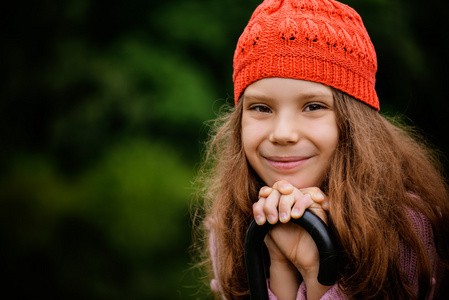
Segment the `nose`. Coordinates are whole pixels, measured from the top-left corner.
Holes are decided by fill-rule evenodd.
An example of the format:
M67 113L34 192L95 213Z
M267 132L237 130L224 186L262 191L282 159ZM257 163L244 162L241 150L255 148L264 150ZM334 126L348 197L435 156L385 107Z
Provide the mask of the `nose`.
M299 141L300 137L300 132L299 121L296 115L292 114L283 114L276 117L273 121L272 128L269 137L270 142L281 145L295 144Z

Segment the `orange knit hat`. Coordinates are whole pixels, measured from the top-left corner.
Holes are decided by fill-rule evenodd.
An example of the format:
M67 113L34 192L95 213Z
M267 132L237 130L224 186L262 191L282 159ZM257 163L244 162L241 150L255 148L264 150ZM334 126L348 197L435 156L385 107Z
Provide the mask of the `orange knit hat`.
M377 69L377 61L375 51L367 32L359 15L350 7L334 0L266 0L257 7L239 40L234 55L234 95L236 104L247 86L259 79L273 77L300 79L321 83L338 89L371 106L379 111L379 103L375 88L375 76Z

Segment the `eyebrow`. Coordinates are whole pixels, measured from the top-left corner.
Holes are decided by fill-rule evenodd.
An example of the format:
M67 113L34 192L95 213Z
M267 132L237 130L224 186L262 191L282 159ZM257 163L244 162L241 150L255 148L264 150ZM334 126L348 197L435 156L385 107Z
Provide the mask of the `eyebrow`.
M243 94L243 98L245 99L258 100L263 100L267 101L268 100L272 100L272 97L266 96L268 95L260 94L255 94L257 93L251 94L245 94L247 93Z
M332 93L318 92L310 92L312 93L300 94L299 98L307 99L307 100L316 98L329 97L333 98L333 94Z
M310 100L316 98L329 97L333 99L333 95L332 93L318 92L312 92L308 93L300 93L297 95L297 99L298 98L306 100ZM273 100L273 98L264 94L254 93L245 94L243 96L243 98L245 98L253 100L260 100L264 101Z

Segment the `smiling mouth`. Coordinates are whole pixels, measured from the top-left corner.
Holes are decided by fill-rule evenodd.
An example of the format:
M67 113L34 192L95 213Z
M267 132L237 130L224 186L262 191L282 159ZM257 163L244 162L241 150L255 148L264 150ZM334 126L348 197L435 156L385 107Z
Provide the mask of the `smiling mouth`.
M300 157L294 156L296 157L265 157L266 161L273 167L277 169L284 170L288 170L293 169L305 163L311 157Z

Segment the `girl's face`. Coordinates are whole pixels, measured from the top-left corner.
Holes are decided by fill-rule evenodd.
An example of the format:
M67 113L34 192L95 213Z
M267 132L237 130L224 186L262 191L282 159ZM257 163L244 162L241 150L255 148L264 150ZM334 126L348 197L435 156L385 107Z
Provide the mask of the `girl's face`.
M298 188L313 187L319 185L327 168L338 141L338 132L334 110L334 102L332 92L329 87L322 84L301 80L281 78L266 78L255 82L247 87L243 96L242 135L242 140L247 159L252 167L266 184L271 186L277 181L286 180Z

